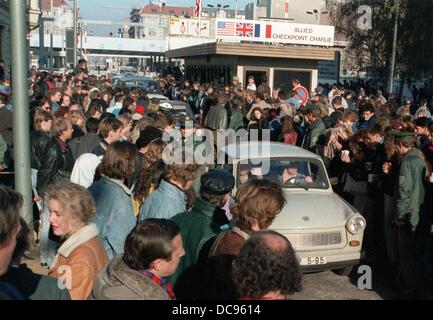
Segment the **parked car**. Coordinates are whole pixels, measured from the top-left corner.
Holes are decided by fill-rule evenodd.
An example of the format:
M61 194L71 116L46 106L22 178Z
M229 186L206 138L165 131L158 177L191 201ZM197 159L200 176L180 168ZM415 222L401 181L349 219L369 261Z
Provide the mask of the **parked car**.
M222 151L228 161L228 167L232 172L236 180L236 186L233 191L233 196L241 183L252 177L261 178L267 178L282 184L287 200L287 204L276 218L270 228L282 234L288 238L296 251L302 269L306 272L326 270L332 270L339 275L348 275L354 266L359 264L366 221L357 210L333 191L322 159L317 155L298 147L280 143L268 142L241 142L227 145Z
M170 99L165 96L161 94L151 93L147 94L147 96L150 100L151 99L156 98L160 100L161 101L167 101Z
M125 76L127 77L123 77L116 80L114 85L116 89L119 88L138 88L142 90L144 90L148 93L155 93L159 94L161 93L161 89L159 83L155 80L151 78L145 77L129 76Z
M180 125L179 120L183 117L187 116L193 120L194 126L198 126L198 121L197 121L193 112L188 104L182 101L172 100L166 100L168 101L164 101L160 102L159 107L160 110L168 112L175 117L176 121L175 129L176 127L176 129L180 128Z

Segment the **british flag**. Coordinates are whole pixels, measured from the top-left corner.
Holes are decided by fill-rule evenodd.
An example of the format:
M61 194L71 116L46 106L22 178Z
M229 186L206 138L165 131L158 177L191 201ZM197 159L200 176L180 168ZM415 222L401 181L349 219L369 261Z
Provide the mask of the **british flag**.
M254 37L254 24L250 23L236 23L236 36L245 37Z

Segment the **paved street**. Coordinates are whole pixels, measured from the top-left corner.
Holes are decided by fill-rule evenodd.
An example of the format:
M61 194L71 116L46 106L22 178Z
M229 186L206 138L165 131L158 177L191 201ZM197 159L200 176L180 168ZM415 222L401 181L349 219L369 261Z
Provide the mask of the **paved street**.
M350 277L346 276L339 276L330 271L323 272L304 275L304 280L303 284L304 288L302 292L298 294L296 294L295 299L308 300L380 300L384 299L374 290L361 290L357 287L356 282L353 283Z

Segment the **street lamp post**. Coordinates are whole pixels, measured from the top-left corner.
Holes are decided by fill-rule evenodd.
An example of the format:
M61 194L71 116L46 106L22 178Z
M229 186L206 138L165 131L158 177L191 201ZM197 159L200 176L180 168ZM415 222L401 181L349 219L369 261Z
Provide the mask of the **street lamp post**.
M21 0L10 0L11 34L12 79L13 99L14 112L13 113L13 130L15 170L15 187L16 191L23 195L24 201L21 211L21 215L27 223L31 226L33 225L31 177L30 154L29 112L28 111L29 102L27 93L28 89L27 75L28 69L25 32L26 18L24 6L25 2Z
M391 94L393 90L394 82L394 78L396 59L396 49L397 45L398 29L399 18L398 7L398 0L396 3L395 22L394 29L393 42L392 51L391 64L391 68L389 78L388 89L388 93Z
M78 0L74 0L73 17L74 17L73 30L74 47L73 48L73 69L77 63L77 34L78 16Z
M230 5L223 5L219 3L217 5L217 10L216 17L219 17L220 12L221 8L225 8L223 9L230 7ZM215 8L215 6L210 4L208 4L208 7L213 8Z

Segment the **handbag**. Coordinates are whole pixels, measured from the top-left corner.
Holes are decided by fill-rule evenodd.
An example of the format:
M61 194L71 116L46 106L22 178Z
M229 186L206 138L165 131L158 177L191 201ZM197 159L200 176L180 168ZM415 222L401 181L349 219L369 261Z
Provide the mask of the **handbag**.
M357 194L367 194L367 181L356 181L347 173L344 174L345 178L345 181L343 189L343 192L354 195Z

